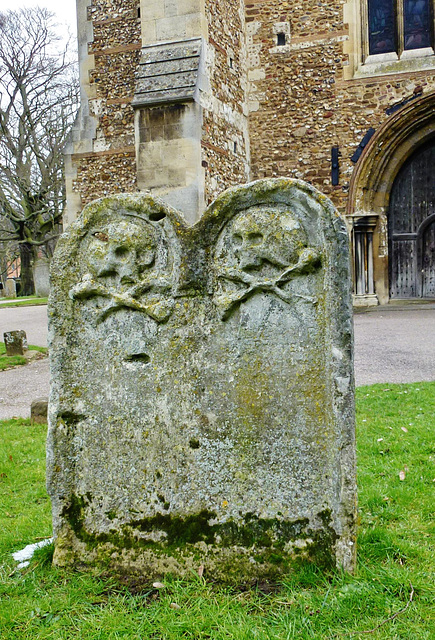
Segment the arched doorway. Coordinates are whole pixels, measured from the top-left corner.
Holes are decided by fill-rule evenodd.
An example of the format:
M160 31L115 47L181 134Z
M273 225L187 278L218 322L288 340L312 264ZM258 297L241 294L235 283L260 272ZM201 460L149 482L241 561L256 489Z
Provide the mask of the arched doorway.
M389 254L389 269L390 295L391 299L406 298L435 297L435 182L434 178L435 156L435 137L431 139L417 149L403 164L394 181L391 191L388 216Z
M426 297L435 298L435 186L433 178L435 163L435 91L413 100L387 118L370 140L356 166L351 179L347 212L349 228L352 232L354 265L354 294L356 304L387 303L390 298L413 298Z

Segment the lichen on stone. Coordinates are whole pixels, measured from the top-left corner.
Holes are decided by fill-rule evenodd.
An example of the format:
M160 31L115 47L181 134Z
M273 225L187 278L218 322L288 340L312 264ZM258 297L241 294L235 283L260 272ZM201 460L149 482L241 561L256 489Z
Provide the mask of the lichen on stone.
M310 186L292 179L262 180L223 192L194 227L188 227L177 213L149 195L116 196L90 204L59 242L52 268L52 292L49 311L52 377L48 447L48 487L52 500L57 564L98 567L155 579L167 573L186 576L202 563L211 579L243 584L284 575L300 558L352 570L355 557L355 478L351 309L347 235L331 204Z

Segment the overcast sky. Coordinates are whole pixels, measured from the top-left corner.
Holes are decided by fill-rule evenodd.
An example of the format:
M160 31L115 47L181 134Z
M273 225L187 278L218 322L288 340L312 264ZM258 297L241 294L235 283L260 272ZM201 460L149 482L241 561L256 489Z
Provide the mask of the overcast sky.
M0 11L38 5L46 8L56 14L58 22L69 27L71 33L76 34L76 0L0 0Z

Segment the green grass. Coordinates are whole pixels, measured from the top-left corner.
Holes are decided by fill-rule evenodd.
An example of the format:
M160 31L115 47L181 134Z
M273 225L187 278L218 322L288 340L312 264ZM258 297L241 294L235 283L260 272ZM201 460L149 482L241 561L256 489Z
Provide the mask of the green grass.
M109 577L87 575L51 567L51 546L39 551L28 569L16 572L10 553L51 533L49 506L44 487L44 427L17 420L0 423L0 635L3 640L77 639L99 640L124 638L130 640L309 640L350 639L367 637L376 640L433 640L435 636L435 530L434 526L435 492L435 382L410 385L377 385L358 389L357 398L360 520L357 571L353 577L338 572L323 574L312 566L305 566L284 580L278 589L267 594L258 589L243 591L213 585L193 574L191 581L165 580L165 587L136 592L116 583ZM409 602L412 587L413 598L406 611L402 611Z
M0 342L0 371L13 367L27 364L30 361L26 357L18 355L16 356L6 356L6 351L4 342ZM46 354L48 350L46 347L42 347L33 345L28 345L28 351L36 351L41 353Z
M10 298L8 302L0 303L0 309L5 308L15 307L28 306L47 305L48 297L41 297L33 296L28 298L20 300L20 298Z

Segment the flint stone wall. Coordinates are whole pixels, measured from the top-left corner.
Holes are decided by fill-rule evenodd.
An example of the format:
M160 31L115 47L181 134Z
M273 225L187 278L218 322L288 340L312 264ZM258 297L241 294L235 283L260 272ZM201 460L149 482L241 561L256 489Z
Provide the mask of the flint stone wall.
M352 571L355 558L355 484L352 331L348 250L345 228L330 202L313 188L297 180L263 180L222 193L195 226L189 228L175 211L147 195L118 196L92 202L59 242L52 265L52 292L49 310L52 377L48 447L48 489L52 499L57 565L109 566L112 571L156 579L167 573L186 575L203 564L208 577L229 583L246 583L287 573L296 557L308 557L324 565L338 565Z

